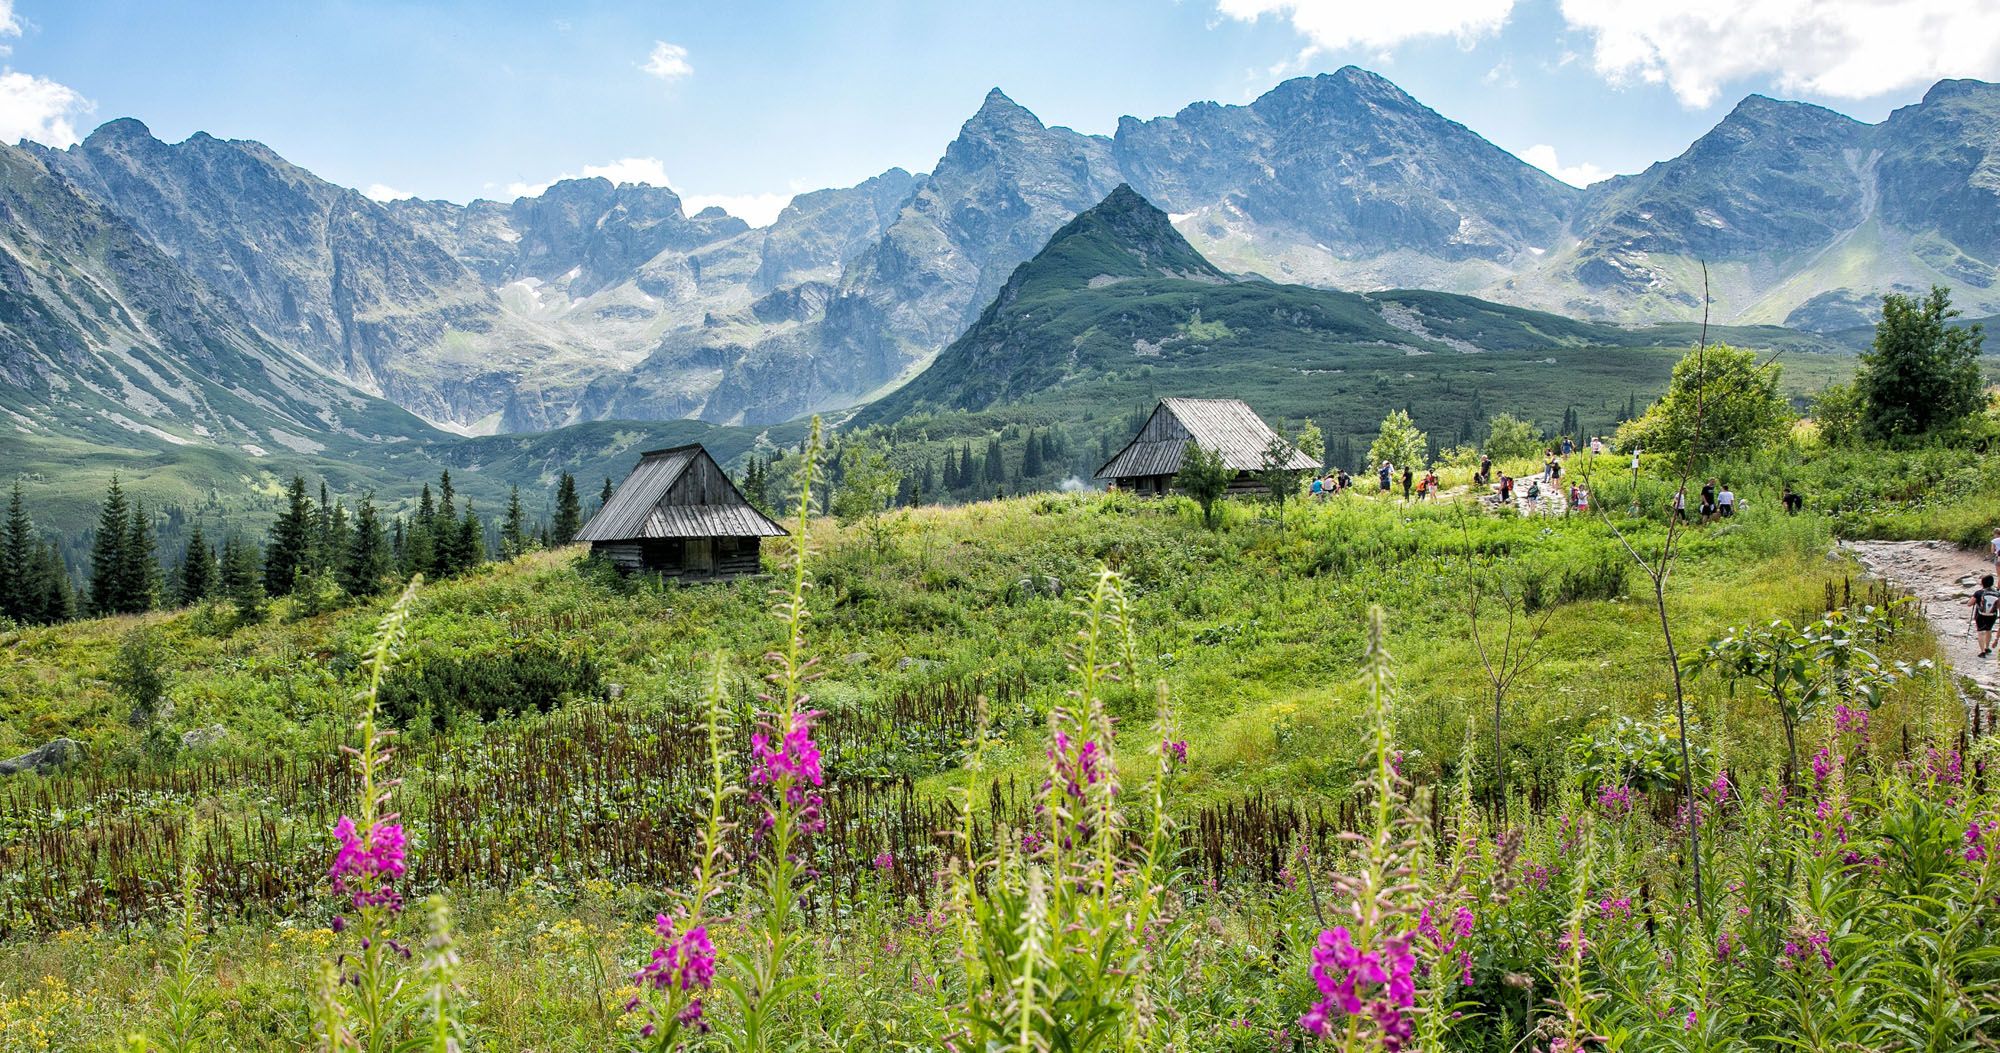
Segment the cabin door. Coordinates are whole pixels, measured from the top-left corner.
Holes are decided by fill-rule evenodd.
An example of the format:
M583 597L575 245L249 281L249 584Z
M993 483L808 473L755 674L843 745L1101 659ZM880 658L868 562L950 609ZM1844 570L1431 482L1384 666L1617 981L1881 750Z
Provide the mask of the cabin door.
M715 540L710 538L692 538L687 541L685 566L688 572L696 574L711 574L715 572L716 563Z

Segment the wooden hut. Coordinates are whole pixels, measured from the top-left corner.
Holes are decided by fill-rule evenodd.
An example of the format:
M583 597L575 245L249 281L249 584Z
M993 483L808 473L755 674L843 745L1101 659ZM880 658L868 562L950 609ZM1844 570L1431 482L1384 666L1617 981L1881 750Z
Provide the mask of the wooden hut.
M578 533L577 540L590 542L592 554L609 558L621 571L653 573L688 581L721 580L759 572L761 538L787 535L784 528L754 508L700 444L647 452L608 501Z
M1262 490L1255 473L1265 468L1267 452L1279 437L1243 401L1232 399L1163 398L1139 433L1094 474L1110 486L1150 496L1167 494L1180 468L1189 442L1197 443L1204 449L1220 453L1226 466L1237 471L1228 491L1233 495ZM1317 470L1321 465L1287 441L1283 447L1289 453L1282 467L1302 471Z

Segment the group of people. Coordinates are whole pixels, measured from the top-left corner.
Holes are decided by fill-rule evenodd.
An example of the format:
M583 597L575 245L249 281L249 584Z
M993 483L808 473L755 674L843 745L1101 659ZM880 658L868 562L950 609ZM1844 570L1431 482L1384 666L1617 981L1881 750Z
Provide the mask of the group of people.
M1971 594L1969 605L1980 649L1978 658L1991 657L2000 641L2000 603L2000 588L1996 588L1996 574L2000 574L2000 527L1995 527L1989 545L1995 572L1982 576L1980 587Z
M1310 482L1310 495L1316 499L1338 494L1353 488L1354 482L1352 477L1344 468L1321 476L1315 476Z

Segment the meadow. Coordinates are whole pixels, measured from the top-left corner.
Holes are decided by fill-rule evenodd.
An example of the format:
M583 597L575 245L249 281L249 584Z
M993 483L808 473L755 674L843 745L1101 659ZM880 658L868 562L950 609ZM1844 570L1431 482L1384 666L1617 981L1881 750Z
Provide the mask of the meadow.
M1839 639L1838 660L1793 701L1798 761L1755 664L1686 671L1690 785L1676 746L1675 685L1641 556L1659 549L1669 483L1647 470L1634 497L1609 458L1595 489L1612 516L1515 518L1452 499L1411 504L1363 491L1322 502L1231 502L1213 530L1188 501L1056 493L891 513L874 524L805 519L806 559L784 542L766 549L771 578L687 589L620 579L573 549L533 554L343 611L308 616L284 599L266 623L238 627L220 606L11 632L0 684L0 755L69 734L89 751L78 768L0 785L0 1049L236 1049L362 1048L1097 1049L1971 1049L1994 1034L1996 816L1988 710L1964 704L1926 625L1832 550L1835 536L1951 536L1992 520L2000 495L1992 458L1963 450L1852 454L1786 447L1732 466L1745 514L1681 535L1666 613L1683 658L1778 617ZM135 723L135 641L146 641L158 704ZM1504 686L1500 727L1482 649L1519 669ZM1775 495L1790 480L1814 497L1807 514L1785 517ZM426 896L450 908L449 938Z

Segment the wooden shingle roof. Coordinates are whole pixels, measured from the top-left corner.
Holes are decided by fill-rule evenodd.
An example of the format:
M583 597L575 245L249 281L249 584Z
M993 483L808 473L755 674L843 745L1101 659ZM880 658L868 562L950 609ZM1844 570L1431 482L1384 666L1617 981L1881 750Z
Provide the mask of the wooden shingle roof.
M1265 467L1265 452L1278 437L1243 401L1232 399L1163 398L1138 435L1094 474L1102 480L1177 474L1190 440L1206 449L1220 453L1226 466L1238 471L1254 471ZM1289 456L1283 467L1296 470L1314 470L1320 466L1310 457L1287 442Z
M611 498L576 535L578 541L614 541L651 538L764 537L787 535L787 530L751 506L703 447L697 444L646 453Z

